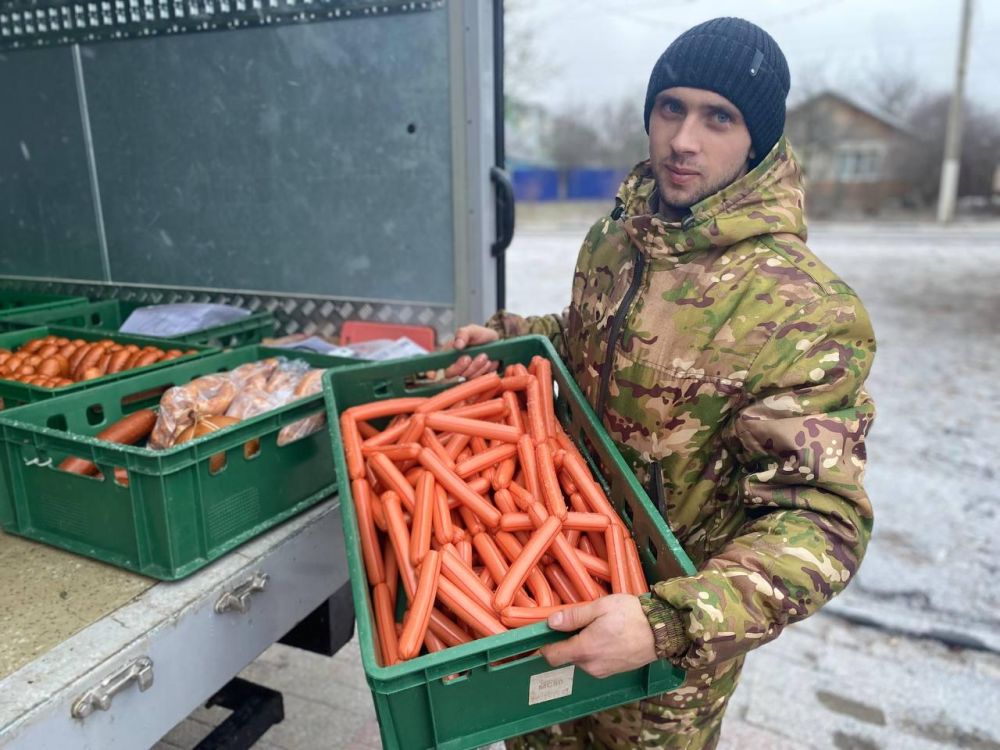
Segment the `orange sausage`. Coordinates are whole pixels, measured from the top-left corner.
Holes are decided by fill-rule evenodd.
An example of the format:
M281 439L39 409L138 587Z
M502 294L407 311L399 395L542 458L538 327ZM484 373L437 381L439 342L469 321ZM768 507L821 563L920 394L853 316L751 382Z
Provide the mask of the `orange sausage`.
M361 445L361 440L356 421L345 413L340 416L340 424L343 448L348 470L349 478L353 480L361 479L365 476L364 461Z
M367 421L393 415L411 413L428 400L426 398L416 397L403 397L374 402L349 408L344 413L350 415L355 421Z
M422 446L418 443L410 442L394 445L390 445L370 447L362 447L362 453L367 456L379 453L385 456L394 462L403 462L415 460L418 456Z
M471 458L461 462L455 468L455 473L462 478L468 477L514 456L518 451L517 445L506 443L484 450Z
M357 422L356 423L360 436L365 439L378 435L379 431L367 422L363 421Z
M549 606L556 603L552 590L540 569L536 568L530 571L527 580L527 587L539 606ZM513 562L520 556L523 546L514 535L507 532L496 532L495 540L509 562Z
M517 559L513 561L505 577L499 584L493 596L493 605L495 610L500 611L511 604L515 593L524 583L531 569L536 567L540 559L550 547L559 534L561 523L557 516L549 516L532 535Z
M521 511L526 512L528 507L536 501L536 497L533 495L516 481L512 481L507 488L511 495L516 505Z
M495 528L499 523L501 513L482 497L474 492L460 477L448 468L432 450L424 448L419 457L419 461L428 471L432 473L445 490L456 498L473 512L490 528ZM428 415L428 422L435 415Z
M453 461L456 461L471 440L471 436L455 433L451 437L445 445L446 450Z
M466 382L443 391L428 399L416 410L421 413L428 413L444 409L472 397L495 391L500 388L500 378L496 373L492 372L474 378Z
M156 412L150 409L142 409L119 420L95 435L96 439L122 444L134 444L148 436L156 422L157 417ZM95 475L99 472L97 466L92 462L76 457L69 457L60 463L58 468L64 471L86 475Z
M437 598L475 632L484 637L499 634L507 631L506 627L487 609L468 596L444 576L439 578Z
M495 490L502 490L509 486L516 470L516 462L514 458L509 458L500 462L493 477L492 484Z
M104 354L104 347L93 345L86 349L73 370L76 381L79 380L86 370L96 365Z
M432 530L434 504L436 500L436 483L433 475L429 472L424 472L419 479L417 484L416 497L409 551L411 563L415 566L419 566L429 552Z
M551 362L543 357L537 355L532 358L533 373L538 381L541 393L543 414L545 418L547 436L554 437L556 433L555 425L556 421L554 406L552 368Z
M510 628L517 628L547 620L551 614L572 607L574 603L566 603L543 607L532 607L510 606L501 611L501 623Z
M614 525L622 525L622 522L604 493L591 476L586 464L575 454L568 452L564 458L563 466L578 489L581 495L592 511L607 515Z
M448 646L455 646L472 640L466 632L438 609L435 606L431 611L430 619L428 629L432 633L444 643Z
M388 457L380 453L376 453L369 456L367 460L368 465L378 479L383 485L397 494L406 506L408 512L413 513L416 499L414 489L405 477Z
M473 570L461 557L454 546L449 544L441 547L441 557L442 575L453 583L468 596L487 609L492 608L492 593L479 579Z
M489 420L496 418L503 417L507 415L508 406L503 400L498 398L479 403L448 409L446 413L451 416L463 417L468 419Z
M443 487L435 483L435 493L432 524L435 539L440 546L450 542L454 534L454 530L451 519L451 514L448 505L448 501L447 494Z
M623 535L619 526L611 525L605 532L605 538L608 551L608 560L610 571L611 588L613 593L631 593L631 581L628 569Z
M107 371L109 373L116 373L124 369L125 365L131 356L131 352L123 348L122 350L116 351L109 360Z
M503 489L499 489L494 494L493 500L496 507L500 510L502 514L518 514L518 507L515 503L509 490ZM500 528L503 528L503 515L501 521Z
M483 532L486 529L473 512L466 507L462 506L458 508L458 512L462 520L464 527L469 534L475 534Z
M421 440L421 444L434 452L449 469L455 469L455 462L448 453L444 446L433 431L425 427Z
M577 594L571 582L558 564L553 563L544 567L544 575L554 591L564 603L579 603L583 601L581 597Z
M633 539L629 538L625 540L625 546L631 583L631 593L641 595L649 592L650 588L644 574L637 546Z
M536 445L545 441L548 437L541 386L536 378L528 384L526 389L529 433Z
M453 432L516 444L521 434L516 428L507 425L462 417L457 417L441 412L433 412L426 415L426 425L432 429L447 432Z
M391 596L391 600L394 610L397 595L399 578L399 570L396 560L394 548L390 539L386 539L383 549L383 556L385 575L385 581ZM379 498L373 497L373 501Z
M568 510L556 474L551 451L546 443L536 445L535 452L537 464L538 476L547 509L549 513L565 518Z
M610 566L606 560L597 555L589 553L583 549L578 549L576 552L577 557L591 575L605 581L610 581L611 577ZM605 535L601 533L601 538ZM613 527L609 525L609 529Z
M490 578L495 582L500 582L505 577L509 567L507 563L492 537L484 533L474 535L472 543ZM513 601L520 606L533 606L534 602L522 590L518 588Z
M408 427L400 437L399 443L416 443L424 431L425 419L424 414L416 414L411 417Z
M504 377L501 381L501 386L505 396L507 392L519 391L524 391L527 387L531 377L530 373L518 375L513 374Z
M402 634L398 644L400 659L410 659L418 654L428 628L431 612L436 596L440 570L440 554L434 550L429 550L424 558L414 598L411 600L407 616L404 622Z
M393 613L393 606L388 587L385 583L377 583L373 590L373 604L376 628L378 634L383 666L393 666L399 662L398 641Z
M369 582L372 585L385 581L385 574L384 563L378 541L372 511L371 487L365 478L352 480L352 494L358 519L360 543L366 571Z
M542 489L537 466L535 447L532 439L529 435L525 435L518 441L518 456L521 468L524 474L525 488L533 498L539 501L543 500Z
M588 601L601 597L602 592L591 577L578 555L577 550L570 546L563 534L558 534L553 540L550 551L552 555L559 563L581 597ZM534 503L528 511L533 523L537 523L544 518L545 511L541 503ZM550 514L547 518L553 518Z
M390 490L381 495L387 522L388 535L393 547L396 561L407 597L411 602L414 598L416 589L416 575L409 559L409 533L403 515L399 497L395 492Z
M516 395L506 390L502 395L503 401L507 408L507 420L510 425L516 428L523 433L526 431L521 416L520 404Z
M364 440L363 444L363 448L367 448L390 444L397 441L407 430L410 424L410 418L408 417L389 426L384 430L374 436Z

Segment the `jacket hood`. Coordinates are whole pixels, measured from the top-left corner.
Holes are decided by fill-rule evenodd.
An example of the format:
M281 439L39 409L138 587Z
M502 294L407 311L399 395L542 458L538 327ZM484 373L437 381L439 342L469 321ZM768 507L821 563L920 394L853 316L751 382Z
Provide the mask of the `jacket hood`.
M724 248L756 236L789 233L806 240L806 227L803 208L804 196L800 167L786 139L782 137L761 163L735 182L691 207L691 213L681 221L671 221L653 212L652 204L656 190L655 180L648 160L637 165L621 185L616 201L624 207L623 226L635 244L652 258L665 258L693 251Z

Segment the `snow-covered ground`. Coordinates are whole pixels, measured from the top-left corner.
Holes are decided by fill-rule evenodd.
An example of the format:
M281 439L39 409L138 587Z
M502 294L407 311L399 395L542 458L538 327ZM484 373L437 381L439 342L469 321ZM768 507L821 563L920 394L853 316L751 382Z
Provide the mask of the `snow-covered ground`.
M927 224L815 224L810 234L810 247L861 295L872 316L879 349L869 386L879 412L870 437L867 485L874 504L876 521L873 542L857 579L823 616L791 629L783 638L750 657L744 680L755 687L739 691L727 729L729 747L973 747L1000 750L1000 717L981 696L1000 697L1000 567L996 551L1000 534L1000 491L997 486L1000 432L1000 222L943 228ZM568 302L572 267L586 227L600 212L562 208L536 211L520 226L508 254L508 309L529 314L560 311Z

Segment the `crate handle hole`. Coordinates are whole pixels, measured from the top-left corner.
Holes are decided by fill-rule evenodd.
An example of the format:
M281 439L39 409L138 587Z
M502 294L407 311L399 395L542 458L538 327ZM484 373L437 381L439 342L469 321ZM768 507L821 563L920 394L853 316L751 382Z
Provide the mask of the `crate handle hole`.
M209 471L210 475L217 475L226 469L227 465L227 456L225 452L221 452L211 456L209 459Z
M67 421L65 415L61 414L49 416L46 422L46 426L52 429L63 431L67 431Z
M105 419L103 407L99 404L94 404L87 408L86 413L86 418L89 425L95 426L103 423Z
M468 670L450 675L441 678L443 684L447 686L461 683L467 680L469 676Z
M523 652L489 663L488 667L492 671L506 669L536 658L540 658L540 651L536 648Z
M167 390L173 387L172 382L158 387L127 395L120 400L123 415L129 412L125 407L140 405L153 406L158 405L161 397Z
M657 561L659 552L652 539L651 538L646 540L646 546L648 553L654 562Z
M255 439L244 444L244 458L247 460L251 460L257 458L261 452L261 444L259 439Z
M388 381L380 381L373 386L373 394L378 397L385 397L390 394L391 388Z

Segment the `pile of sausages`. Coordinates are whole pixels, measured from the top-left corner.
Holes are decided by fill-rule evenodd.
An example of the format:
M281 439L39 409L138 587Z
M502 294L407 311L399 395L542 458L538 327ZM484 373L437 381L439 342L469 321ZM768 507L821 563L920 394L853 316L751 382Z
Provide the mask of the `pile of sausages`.
M197 350L163 349L153 346L141 347L135 344L119 344L109 338L91 342L49 335L23 343L16 351L0 349L0 379L17 381L46 388L56 388L122 371L142 367L194 353Z
M528 367L518 364L468 381L428 398L394 398L349 408L339 418L366 575L370 585L382 666L389 666L414 657L546 619L553 611L611 593L648 593L635 542L554 414L551 362L536 355ZM408 604L401 624L395 619L397 588L401 579ZM371 423L391 418L380 432Z

